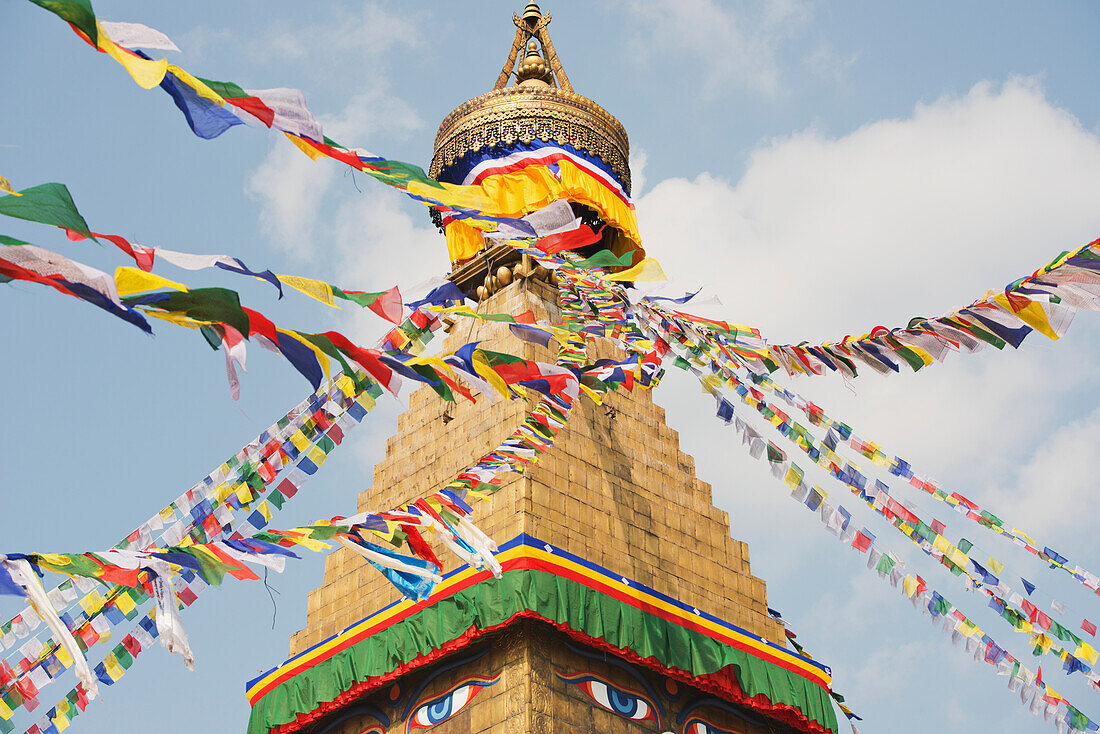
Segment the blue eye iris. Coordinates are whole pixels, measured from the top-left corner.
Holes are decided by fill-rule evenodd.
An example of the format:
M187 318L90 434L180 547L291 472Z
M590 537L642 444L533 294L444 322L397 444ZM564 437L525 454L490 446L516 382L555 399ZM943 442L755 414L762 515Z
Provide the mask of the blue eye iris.
M479 691L496 683L497 679L488 680L472 677L445 694L435 699L419 705L413 712L406 725L406 732L419 728L429 728L452 718L465 708Z
M603 708L619 716L632 720L646 720L657 721L657 715L653 704L645 697L635 692L621 689L591 674L584 673L568 676L556 671L559 679L576 686L590 698Z
M615 713L628 717L632 717L637 712L639 700L637 697L610 687L607 687L607 693L608 701Z
M443 721L451 715L452 707L452 697L448 695L440 700L428 706L425 712L429 721L434 724Z

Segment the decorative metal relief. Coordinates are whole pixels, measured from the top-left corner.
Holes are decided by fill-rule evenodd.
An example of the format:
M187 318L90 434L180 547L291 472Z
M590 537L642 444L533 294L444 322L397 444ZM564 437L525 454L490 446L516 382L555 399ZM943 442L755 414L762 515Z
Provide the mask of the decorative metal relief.
M538 140L570 145L606 163L628 192L630 191L629 142L623 126L599 105L578 94L555 88L536 89L511 87L486 94L465 103L453 111L442 123L436 138L435 150L429 174L437 178L441 171L469 152L502 144Z

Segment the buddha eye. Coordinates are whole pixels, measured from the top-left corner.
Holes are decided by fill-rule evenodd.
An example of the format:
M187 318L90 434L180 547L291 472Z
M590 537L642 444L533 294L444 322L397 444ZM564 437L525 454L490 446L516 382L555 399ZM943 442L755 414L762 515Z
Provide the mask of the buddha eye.
M654 707L643 694L619 687L591 673L581 673L574 675L566 675L556 672L559 679L576 686L601 707L619 716L632 720L644 720L657 721Z
M729 730L719 728L702 719L696 718L692 718L687 721L683 729L683 734L736 734Z
M406 732L419 728L429 728L448 720L464 709L483 688L493 685L499 680L499 676L491 679L478 677L469 678L457 684L445 693L417 706L413 712L407 723Z

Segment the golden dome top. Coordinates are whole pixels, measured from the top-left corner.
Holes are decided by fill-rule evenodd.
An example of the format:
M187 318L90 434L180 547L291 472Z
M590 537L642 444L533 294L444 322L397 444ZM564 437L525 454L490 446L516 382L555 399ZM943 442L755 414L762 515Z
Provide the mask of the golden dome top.
M522 16L512 15L516 31L510 55L491 91L461 104L442 121L437 134L429 173L434 178L460 184L468 155L485 149L502 150L520 143L551 142L571 147L583 156L602 164L619 181L626 193L630 192L629 143L626 131L618 120L595 102L574 92L551 42L547 28L552 16L542 14L537 3L529 2ZM516 83L507 86L513 76Z
M528 44L526 57L521 61L516 73L516 86L549 86L553 78L551 67L538 52L537 43L532 39Z

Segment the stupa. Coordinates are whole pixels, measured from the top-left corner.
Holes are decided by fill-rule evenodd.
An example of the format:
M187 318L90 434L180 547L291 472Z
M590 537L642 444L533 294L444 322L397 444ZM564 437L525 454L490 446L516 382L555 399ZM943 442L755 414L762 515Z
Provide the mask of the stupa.
M291 638L289 660L248 683L250 733L389 734L432 728L434 734L575 733L836 731L827 667L787 649L783 625L768 613L765 583L751 574L747 544L731 538L727 514L713 506L710 486L701 481L648 390L613 392L601 406L581 398L552 449L478 508L472 519L500 545L501 578L464 566L451 568L426 601L403 600L384 578L346 549L328 556L323 584L308 596L308 625ZM512 50L491 92L459 105L440 125L429 173L442 182L507 187L510 173L530 165L550 170L542 190L523 192L510 216L538 216L552 200L563 201L601 236L585 252L607 249L636 263L642 256L630 195L629 142L623 126L598 104L574 92L547 32L551 18L530 2L515 22ZM529 400L447 404L426 386L413 394L369 487L358 496L358 511L399 505L444 484L511 433L534 403ZM477 303L479 313L523 313L554 322L559 314L556 275L521 258L508 246L436 211L435 220L446 231L452 281ZM449 322L445 351L473 341L535 360L554 361L550 349L517 341L505 324L466 319ZM615 355L614 344L597 340L590 359Z

